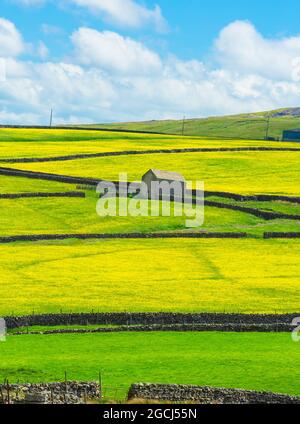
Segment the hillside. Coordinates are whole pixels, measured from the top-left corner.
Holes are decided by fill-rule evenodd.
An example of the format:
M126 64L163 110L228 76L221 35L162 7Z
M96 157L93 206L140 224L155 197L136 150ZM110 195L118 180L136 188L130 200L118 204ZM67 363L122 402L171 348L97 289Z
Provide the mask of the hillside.
M298 346L290 336L292 316L299 316L300 295L299 286L300 262L300 189L299 185L300 145L296 143L202 137L182 137L178 135L129 133L72 129L0 128L0 271L0 316L7 317L8 334L5 343L1 343L0 379L11 382L62 382L70 397L71 380L86 382L101 380L101 402L122 403L132 382L142 381L274 391L280 393L299 394ZM129 181L138 181L151 168L179 171L190 182L205 181L205 207L196 208L195 194L187 191L186 203L135 198L132 193L118 199L101 197L95 186L102 180L116 181L126 173ZM276 111L272 120L292 120L287 111ZM7 383L1 392L21 399L20 391L9 391ZM258 114L253 116L253 122L265 124L265 119ZM237 117L226 117L223 122L238 122ZM217 122L221 134L222 118L212 118ZM280 369L279 379L273 378Z
M268 116L270 116L270 120L269 137L280 139L284 130L291 129L300 128L300 108L290 108L286 109L282 109L257 113L195 119L189 119L184 122L184 134L192 136L219 137L232 138L263 139L266 137L267 123ZM92 127L148 131L159 132L169 134L182 134L183 124L183 120L163 120L161 121L131 122L123 123L87 125Z

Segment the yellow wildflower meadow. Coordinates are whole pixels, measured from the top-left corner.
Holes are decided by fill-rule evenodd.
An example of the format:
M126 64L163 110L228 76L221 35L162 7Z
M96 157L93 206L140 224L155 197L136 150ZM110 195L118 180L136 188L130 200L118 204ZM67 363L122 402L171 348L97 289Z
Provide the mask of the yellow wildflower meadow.
M123 311L222 312L263 313L295 312L300 310L299 262L300 248L300 240L263 240L248 239L244 240L130 240L75 242L32 243L0 245L1 282L0 287L0 315L35 313L67 311Z

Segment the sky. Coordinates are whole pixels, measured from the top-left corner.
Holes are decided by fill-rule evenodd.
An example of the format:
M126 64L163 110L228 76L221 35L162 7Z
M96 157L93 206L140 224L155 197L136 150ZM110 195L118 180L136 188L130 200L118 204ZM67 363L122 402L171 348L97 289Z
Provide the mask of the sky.
M273 0L259 1L213 0L206 2L198 0L0 0L0 123L13 124L48 124L51 107L54 112L54 124L108 122L201 117L259 111L300 105L300 28L299 19L300 5L298 0Z

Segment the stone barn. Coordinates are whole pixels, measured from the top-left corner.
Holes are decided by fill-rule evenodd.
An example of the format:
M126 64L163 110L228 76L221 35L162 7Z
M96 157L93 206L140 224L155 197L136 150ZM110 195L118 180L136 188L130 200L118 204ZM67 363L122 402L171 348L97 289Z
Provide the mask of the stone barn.
M142 177L142 181L147 185L148 189L148 198L152 193L151 197L157 199L161 197L161 196L165 197L170 195L170 188L172 193L175 189L178 194L181 198L185 192L186 188L186 181L184 177L179 173L160 170L151 169ZM156 190L155 187L159 187Z
M300 129L296 129L294 130L287 130L283 132L283 141L287 141L300 142Z

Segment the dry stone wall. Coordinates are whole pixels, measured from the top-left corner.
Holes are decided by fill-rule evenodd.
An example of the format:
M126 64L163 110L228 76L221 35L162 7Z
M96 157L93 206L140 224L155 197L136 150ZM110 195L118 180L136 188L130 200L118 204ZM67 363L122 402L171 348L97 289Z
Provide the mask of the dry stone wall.
M165 325L161 324L162 325L132 325L116 327L83 328L80 329L72 328L59 329L51 330L52 329L40 331L31 330L24 333L24 331L17 332L17 331L11 334L13 336L28 334L33 335L65 334L76 334L107 333L130 332L209 332L265 332L286 332L291 333L295 327L289 324L209 324L169 324Z
M56 192L58 193L52 192L54 193L48 192L38 192L22 193L4 194L0 194L0 199L13 199L34 198L85 198L85 194L86 193L77 191L79 192L69 191L71 192Z
M114 234L37 234L31 235L9 236L4 236L0 237L0 243L27 242L43 241L77 239L82 240L101 239L99 240L112 239L177 239L175 238L189 239L239 239L248 237L246 233L204 233L151 233L147 234L141 233L132 233L128 234L124 233Z
M99 397L99 384L95 382L65 382L61 383L52 383L30 384L0 384L0 404L7 403L18 404L27 403L39 404L37 403L50 404L78 404L85 403L89 399L94 399Z
M221 389L206 387L175 385L141 384L133 384L130 389L128 396L130 400L139 399L178 402L189 401L201 404L300 404L300 397L295 397L271 393L239 390L231 389Z
M275 233L275 232L273 233L264 233L264 238L267 239L277 238L282 239L296 239L300 238L300 232L281 232Z
M38 163L45 162L66 161L91 158L112 157L120 156L139 155L166 154L198 153L219 152L249 152L258 151L265 152L276 151L299 152L300 148L287 148L265 147L243 147L239 148L194 148L172 149L132 150L128 151L110 152L79 154L50 157L17 158L5 159L0 161L4 163Z
M223 314L201 313L188 314L172 313L84 313L80 314L74 313L49 314L21 316L17 317L9 316L5 318L8 329L34 326L93 325L141 326L168 326L166 325L179 326L195 325L236 326L267 326L275 328L289 328L294 318L300 317L300 312L292 314L271 314L267 315L255 314L251 315L239 314Z

